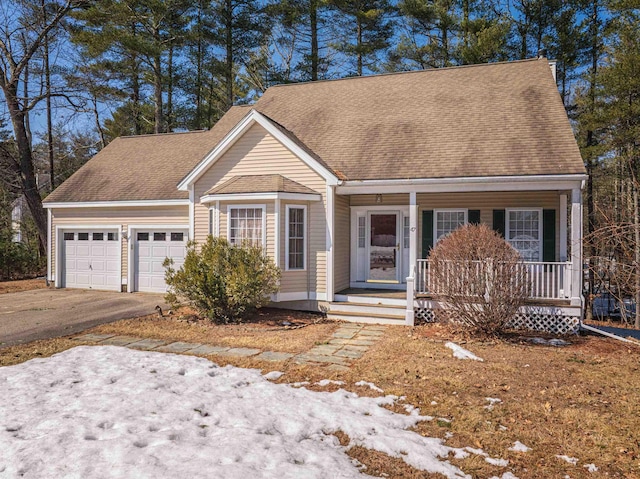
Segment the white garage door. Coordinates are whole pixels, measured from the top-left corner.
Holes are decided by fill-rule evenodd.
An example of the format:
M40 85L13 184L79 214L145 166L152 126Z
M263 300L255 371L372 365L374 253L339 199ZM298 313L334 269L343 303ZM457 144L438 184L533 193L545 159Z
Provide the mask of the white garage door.
M151 230L138 230L135 234L135 290L146 292L166 292L164 260L168 257L172 258L176 269L182 266L186 254L187 230L170 230L155 229Z
M61 250L64 268L62 272L63 287L76 288L84 288L121 291L121 285L120 244L118 230L68 230L61 232L63 236Z

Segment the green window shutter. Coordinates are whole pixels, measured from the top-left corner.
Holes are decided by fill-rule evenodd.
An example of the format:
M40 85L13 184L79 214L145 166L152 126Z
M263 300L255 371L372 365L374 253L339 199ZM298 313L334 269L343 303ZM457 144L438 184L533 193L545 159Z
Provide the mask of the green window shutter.
M480 216L481 212L480 210L468 210L468 223L477 225L480 224L481 220Z
M493 229L497 232L504 238L506 238L505 230L506 218L506 210L493 210Z
M427 258L433 246L433 210L426 210L422 212L422 253L421 258Z
M543 240L543 252L542 256L544 262L555 262L556 244L556 211L553 209L543 209L543 228L542 232Z

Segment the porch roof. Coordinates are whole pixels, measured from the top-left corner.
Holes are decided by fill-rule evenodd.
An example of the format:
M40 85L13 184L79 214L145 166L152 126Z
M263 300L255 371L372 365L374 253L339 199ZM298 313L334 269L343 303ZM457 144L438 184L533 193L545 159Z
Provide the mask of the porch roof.
M299 183L278 174L272 174L268 175L249 175L235 176L221 184L214 187L207 191L204 195L218 195L241 194L264 193L285 193L308 194L317 195L317 192Z

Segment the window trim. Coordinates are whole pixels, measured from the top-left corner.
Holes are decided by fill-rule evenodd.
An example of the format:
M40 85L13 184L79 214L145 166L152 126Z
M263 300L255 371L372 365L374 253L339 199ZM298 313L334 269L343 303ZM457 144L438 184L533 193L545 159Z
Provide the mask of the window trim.
M227 239L232 245L230 236L231 228L231 220L230 222L231 211L235 209L262 209L262 247L266 250L267 244L266 239L266 235L267 231L266 224L267 220L266 215L266 204L235 204L233 205L227 205L226 210L226 219Z
M308 237L307 230L308 226L307 219L307 205L300 205L292 204L290 205L286 205L285 226L285 271L307 271L307 243ZM290 216L290 209L302 209L303 211L303 268L290 268L289 263L289 230L290 224L289 220Z
M463 226L468 224L468 214L469 208L441 208L439 209L433 209L434 214L433 215L433 244L434 248L438 241L438 232L437 225L438 213L445 212L464 212L464 221Z
M510 229L510 212L527 211L534 211L538 212L538 233L539 237L538 239L539 245L538 249L539 257L540 259L536 262L542 262L543 254L543 208L533 207L516 207L514 208L505 208L505 239L511 246ZM513 248L520 253L515 247Z

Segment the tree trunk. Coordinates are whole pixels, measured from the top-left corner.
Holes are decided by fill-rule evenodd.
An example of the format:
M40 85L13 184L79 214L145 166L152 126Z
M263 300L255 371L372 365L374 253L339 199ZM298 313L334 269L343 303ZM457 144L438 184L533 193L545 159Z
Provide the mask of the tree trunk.
M51 89L50 61L49 58L49 36L45 34L43 41L44 58L43 56L45 75L46 111L47 123L47 147L49 164L50 184L49 192L55 190L55 179L54 156L53 144L52 123ZM47 14L44 0L42 0L41 4L43 16L43 22L47 24Z
M638 185L634 177L633 188L633 199L634 203L633 207L634 217L634 266L635 280L634 289L634 299L636 307L635 316L635 328L640 330L640 308L637 306L640 305L640 217L639 208Z
M310 12L311 46L311 81L318 81L319 59L318 36L317 9L318 11L318 0L310 0Z
M225 41L226 45L226 103L227 101L226 110L227 110L233 105L234 99L233 85L234 79L233 68L234 64L233 51L233 7L232 0L226 0L226 37Z
M202 128L202 75L203 53L203 34L202 30L203 14L203 3L201 0L198 5L197 24L197 36L196 59L196 72L195 99L196 107L194 127L197 131Z
M47 239L47 218L42 205L42 200L39 193L36 178L31 147L25 123L25 116L20 107L17 97L17 89L15 85L8 85L7 87L3 86L5 97L9 111L15 136L16 144L18 148L20 170L21 188L26 200L38 231L39 239L40 253L44 255L46 251Z
M153 57L154 88L154 124L155 122L154 131L156 133L161 133L164 131L163 120L163 104L162 91L163 83L162 74L161 55L158 51ZM154 39L159 46L161 39L158 30L154 30Z
M168 55L167 74L167 116L166 114L167 122L166 132L172 132L174 127L173 120L173 60L174 46L172 42L169 47Z
M361 20L358 15L356 19L357 29L357 75L362 77L363 72L363 68L362 45L362 29Z

